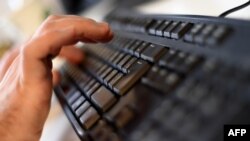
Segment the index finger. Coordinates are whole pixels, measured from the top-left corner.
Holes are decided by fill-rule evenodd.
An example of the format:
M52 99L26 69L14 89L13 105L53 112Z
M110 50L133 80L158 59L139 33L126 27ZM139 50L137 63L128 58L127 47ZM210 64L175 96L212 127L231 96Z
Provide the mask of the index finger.
M47 23L48 24L52 24L52 26L44 26L43 32L39 35L39 33L36 33L36 36L32 39L30 41L28 46L24 49L26 54L27 53L31 52L33 53L28 55L30 55L40 59L46 57L49 55L57 56L62 46L65 46L76 43L78 41L92 40L98 42L105 42L109 41L113 37L113 33L112 33L108 24L104 23L94 23L92 20L81 18L83 20L79 20L79 18L66 18L63 20L57 20ZM49 29L45 28L48 27Z

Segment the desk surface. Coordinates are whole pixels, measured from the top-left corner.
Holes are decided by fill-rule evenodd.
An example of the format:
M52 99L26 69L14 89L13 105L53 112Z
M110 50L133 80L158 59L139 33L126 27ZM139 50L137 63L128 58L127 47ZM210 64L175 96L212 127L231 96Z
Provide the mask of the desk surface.
M205 15L216 16L220 14L226 10L245 2L247 0L188 0L155 0L155 1L138 6L136 10L146 13L177 14L184 14ZM54 97L52 103L52 108L48 119L46 123L41 141L79 141L70 124L63 112L60 106ZM83 13L82 16L89 17L99 21L103 19L102 15L109 12L112 8L112 0L107 0L100 3L88 11ZM250 19L250 7L248 7L235 13L229 16L230 17L244 19Z

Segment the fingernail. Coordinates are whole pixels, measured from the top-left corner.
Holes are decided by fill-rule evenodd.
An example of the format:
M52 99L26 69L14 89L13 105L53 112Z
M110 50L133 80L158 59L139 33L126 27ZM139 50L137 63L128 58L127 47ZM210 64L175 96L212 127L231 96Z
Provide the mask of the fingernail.
M104 26L108 26L110 25L106 22L100 22L99 25Z

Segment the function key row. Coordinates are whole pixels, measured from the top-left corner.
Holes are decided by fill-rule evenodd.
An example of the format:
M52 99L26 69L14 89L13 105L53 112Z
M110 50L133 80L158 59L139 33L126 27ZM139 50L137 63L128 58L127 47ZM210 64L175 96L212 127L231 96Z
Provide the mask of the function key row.
M110 22L112 28L119 30L126 30L131 32L135 32L152 35L153 36L168 38L175 39L175 40L182 39L186 42L192 43L200 45L214 45L218 44L223 41L223 40L229 33L229 28L223 25L208 24L198 23L178 21L168 20L162 20L146 18L140 18L118 17L111 17L107 20Z
M182 22L171 21L159 20L152 20L152 22L148 27L148 33L151 35L163 37L175 39L180 39L193 25L194 24Z
M191 30L185 34L184 39L186 42L195 43L201 45L215 45L221 43L228 34L229 33L229 29L227 27L223 26L209 25L201 24L197 24L193 26Z

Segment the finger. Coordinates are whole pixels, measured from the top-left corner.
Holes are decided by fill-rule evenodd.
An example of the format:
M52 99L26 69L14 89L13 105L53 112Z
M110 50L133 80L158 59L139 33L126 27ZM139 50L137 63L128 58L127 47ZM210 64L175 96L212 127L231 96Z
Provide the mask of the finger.
M9 67L12 63L13 61L19 53L19 49L20 48L16 47L14 48L13 48L9 51L5 53L5 54L2 58L0 64L0 69L1 67L0 72L0 79L1 81Z
M35 40L36 45L29 43L31 46L25 48L25 50L29 50L30 51L25 51L26 53L31 52L33 53L29 55L35 56L39 58L42 58L50 54L51 55L57 55L59 52L62 46L68 45L76 43L76 41L90 39L96 41L107 41L111 39L112 37L112 33L110 30L109 26L106 24L93 25L86 21L78 22L80 21L73 21L75 22L68 21L68 27L67 27L63 29L59 26L55 29L47 32L40 36L41 37L36 37L33 41ZM66 22L64 22L60 24L64 24Z
M62 48L59 54L59 57L62 57L66 59L72 63L76 64L81 62L84 58L84 56L83 51L79 48L77 48L73 45L68 45L70 46L66 46Z
M59 71L55 70L52 71L53 79L53 86L55 86L59 84L60 80L60 75Z

